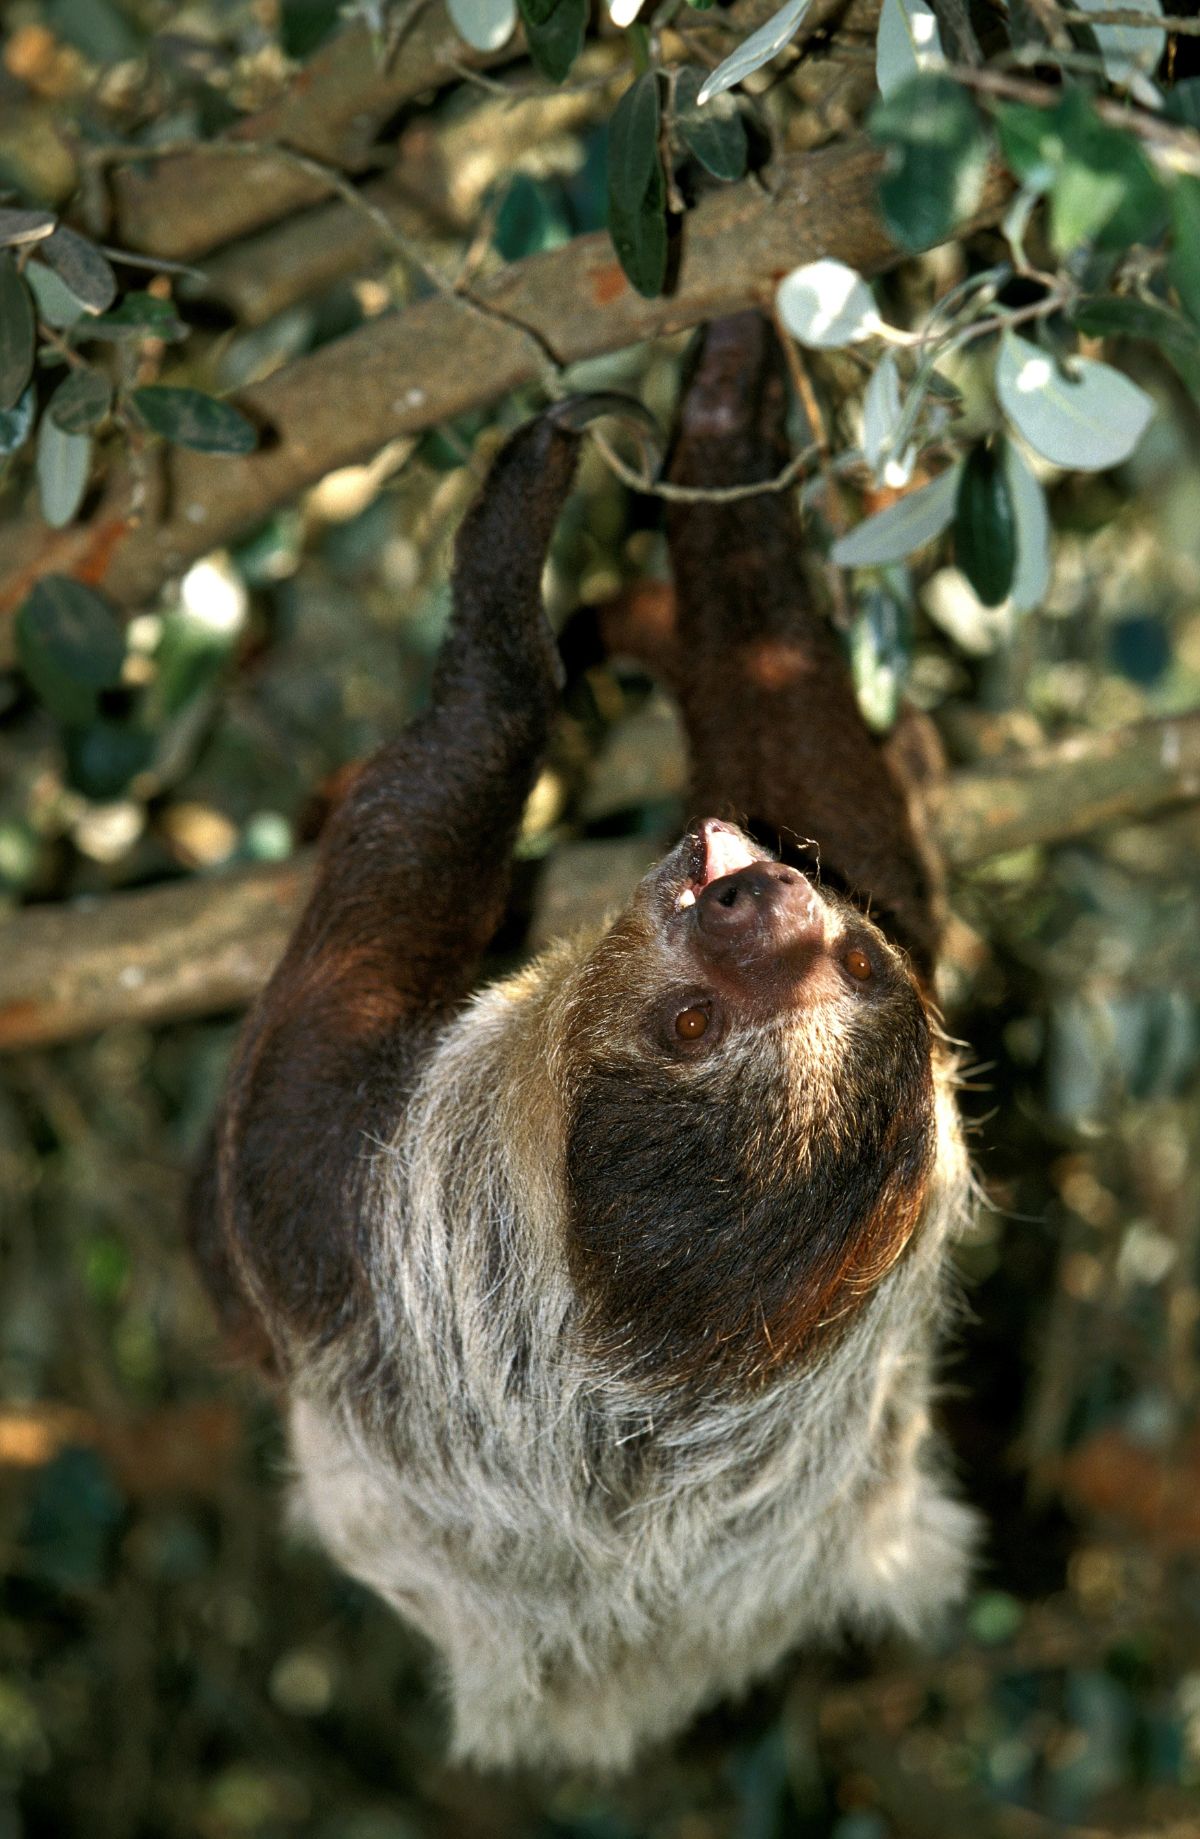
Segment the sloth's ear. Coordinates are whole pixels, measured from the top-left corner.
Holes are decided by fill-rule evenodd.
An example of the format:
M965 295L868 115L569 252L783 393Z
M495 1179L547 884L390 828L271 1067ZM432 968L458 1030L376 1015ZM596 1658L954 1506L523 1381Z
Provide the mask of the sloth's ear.
M214 1171L197 1186L198 1208L218 1211L215 1232L194 1214L194 1233L214 1271L223 1263L235 1272L281 1345L332 1338L357 1311L365 1293L371 1229L365 1202L372 1156L390 1140L433 1031L469 988L502 914L515 835L545 747L557 699L559 660L541 605L540 580L554 526L573 481L584 407L559 404L518 431L503 448L458 534L453 581L453 615L436 668L431 708L360 770L326 828L313 892L280 967L247 1024L221 1119Z
M688 729L693 771L692 806L696 815L732 816L860 904L906 950L924 981L932 977L938 932L937 870L914 834L905 789L861 715L840 643L815 608L801 561L803 538L793 490L771 490L731 503L672 503L666 523L676 585L675 678ZM788 373L772 328L756 313L746 313L706 327L693 354L673 441L670 476L677 485L706 488L776 479L787 462Z

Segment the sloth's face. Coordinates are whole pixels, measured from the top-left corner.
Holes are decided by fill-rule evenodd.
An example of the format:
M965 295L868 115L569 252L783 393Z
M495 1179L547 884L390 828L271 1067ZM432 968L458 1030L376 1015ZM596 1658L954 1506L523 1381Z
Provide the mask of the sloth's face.
M566 1171L569 1194L568 1255L595 1336L614 1356L671 1380L720 1371L753 1378L794 1360L846 1318L899 1257L921 1218L936 1147L930 1028L922 993L903 959L857 910L764 853L736 828L708 819L652 873L573 982L566 1035L571 1061Z

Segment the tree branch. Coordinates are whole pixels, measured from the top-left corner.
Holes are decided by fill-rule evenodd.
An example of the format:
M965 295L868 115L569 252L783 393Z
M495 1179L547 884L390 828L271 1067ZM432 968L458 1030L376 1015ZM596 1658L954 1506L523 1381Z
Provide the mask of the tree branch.
M0 1051L78 1038L120 1021L150 1023L235 1009L254 999L281 953L310 883L312 857L305 855L285 867L256 868L63 906L28 908L0 927ZM1142 819L1168 806L1200 798L1200 712L1073 738L1015 760L967 769L952 775L934 818L938 840L953 870L1029 845L1061 842L1107 823ZM655 852L652 838L577 843L557 851L542 873L533 928L534 943L580 925L622 898Z
M874 210L879 154L863 138L780 161L767 176L709 193L685 219L678 282L671 295L647 301L630 288L602 232L512 265L481 283L472 297L440 295L368 323L240 393L238 403L266 432L261 448L245 458L214 458L180 449L158 451L143 488L145 510L133 521L134 482L126 469L114 473L91 520L52 534L35 513L9 533L0 591L0 610L15 608L39 576L50 571L73 574L98 586L118 604L135 607L192 560L243 533L336 467L363 461L397 436L410 435L480 407L546 375L549 355L562 366L768 300L781 273L816 255L834 255L866 274L879 272L897 255ZM976 222L995 221L1008 195L1008 181L993 172Z

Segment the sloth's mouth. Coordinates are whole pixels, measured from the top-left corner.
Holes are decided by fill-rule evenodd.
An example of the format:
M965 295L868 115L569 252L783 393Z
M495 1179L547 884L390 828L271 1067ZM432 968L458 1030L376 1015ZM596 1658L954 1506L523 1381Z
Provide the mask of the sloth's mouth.
M677 912L694 905L699 895L713 882L735 873L757 862L773 859L757 848L745 834L735 827L714 819L703 820L689 839L691 850L687 879L675 899L674 906Z

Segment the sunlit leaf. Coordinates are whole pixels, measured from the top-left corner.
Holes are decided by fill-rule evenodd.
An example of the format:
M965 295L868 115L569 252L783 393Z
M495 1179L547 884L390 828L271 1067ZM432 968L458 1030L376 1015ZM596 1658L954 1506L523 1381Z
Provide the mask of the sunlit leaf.
M1008 596L1016 562L1016 535L1015 518L1002 453L982 442L971 450L960 472L955 515L955 560L985 606L996 606Z
M1067 254L1086 241L1107 249L1125 248L1136 242L1152 242L1162 229L1167 207L1165 190L1155 171L1132 136L1103 122L1079 85L1069 85L1053 110L1040 110L1021 104L1006 104L997 111L997 125L1004 154L1012 170L1031 191L1050 194L1050 237L1058 253Z
M659 149L660 106L657 75L648 71L636 79L620 99L609 126L609 228L615 252L629 281L644 297L654 297L663 291L667 262L666 188Z
M1114 83L1128 83L1136 74L1149 75L1156 69L1166 45L1166 29L1159 23L1163 13L1161 0L1123 0L1120 8L1114 8L1108 0L1074 0L1080 10L1092 14L1110 13L1116 11L1145 13L1147 17L1147 25L1095 21L1090 28L1095 37L1106 76Z
M797 267L782 279L777 287L776 302L781 319L790 333L802 343L813 348L836 349L861 340L877 331L881 323L870 288L855 270L840 262L826 258Z
M153 385L134 390L131 401L141 419L151 431L176 444L201 452L230 455L244 455L256 448L258 437L254 425L230 404L194 389Z
M16 649L21 668L45 703L64 720L80 723L92 718L100 693L119 684L125 655L125 636L106 600L85 585L67 576L46 575L34 587L16 614Z
M812 0L789 0L787 4L749 37L712 72L699 92L698 103L703 104L723 91L728 90L772 60L788 43L798 30Z
M1003 441L1003 461L1015 526L1016 558L1009 594L1015 612L1030 612L1041 606L1049 589L1051 566L1051 533L1048 509L1043 488L1014 441Z
M718 95L702 108L697 102L704 75L696 66L685 65L677 73L674 92L675 126L686 148L715 178L731 181L740 178L747 168L748 148L745 128L736 102L728 95Z
M447 9L451 22L463 40L477 50L488 52L500 49L510 38L515 27L517 15L516 0L447 0Z
M4 250L0 255L0 410L11 410L21 397L32 374L35 348L35 317L30 294L11 254Z
M907 605L881 580L861 590L856 597L857 615L850 629L849 646L851 672L860 708L869 725L879 732L887 732L895 722L911 662L911 618Z
M35 301L38 316L44 324L56 330L66 331L88 317L84 306L55 272L36 260L31 260L26 264L25 277Z
M913 445L903 455L895 453L895 443L903 422L903 407L898 370L892 353L886 351L871 374L863 399L863 435L864 455L878 482L898 486L906 485L915 461L916 449Z
M907 494L888 507L868 518L831 547L831 560L843 567L878 565L901 560L945 531L954 519L961 463L956 463L931 483Z
M996 393L1007 416L1036 453L1056 465L1086 471L1100 471L1126 460L1136 447L1154 413L1155 403L1146 393L1113 367L1083 357L1072 360L1069 371L1057 365L1047 353L1010 330L1003 335L996 367Z
M968 96L951 78L927 73L911 79L873 108L869 124L873 138L888 151L879 193L882 214L891 233L906 249L926 249L946 240L959 222L970 215L980 200L986 169L987 143L977 111Z
M67 433L46 414L39 424L36 460L36 468L42 512L46 522L55 528L65 527L74 518L84 495L90 471L92 444L90 435Z
M936 17L923 0L884 0L880 16L876 47L876 81L881 94L887 97L918 73L940 67L945 62Z

